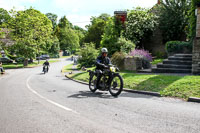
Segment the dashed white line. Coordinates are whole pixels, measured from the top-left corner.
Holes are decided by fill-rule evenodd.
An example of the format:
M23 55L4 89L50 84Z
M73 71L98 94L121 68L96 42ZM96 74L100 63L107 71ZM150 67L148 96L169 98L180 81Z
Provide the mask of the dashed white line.
M29 76L27 80L26 81L26 85L29 90L36 95L46 101L54 105L67 111L73 112L74 113L79 114L79 113L71 109L64 106L53 101L48 99L41 95L31 88L29 84L29 80L30 80L32 76Z

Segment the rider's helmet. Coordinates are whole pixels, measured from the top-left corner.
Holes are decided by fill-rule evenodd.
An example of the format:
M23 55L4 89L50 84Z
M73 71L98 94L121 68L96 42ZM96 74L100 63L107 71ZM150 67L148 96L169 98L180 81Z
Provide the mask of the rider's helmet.
M108 52L107 48L102 48L101 51L103 53L108 53Z

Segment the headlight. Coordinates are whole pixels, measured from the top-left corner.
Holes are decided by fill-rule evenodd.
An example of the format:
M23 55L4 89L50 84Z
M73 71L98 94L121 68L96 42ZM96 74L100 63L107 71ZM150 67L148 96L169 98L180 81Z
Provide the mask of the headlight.
M116 72L116 71L115 67L110 67L110 71L112 72Z

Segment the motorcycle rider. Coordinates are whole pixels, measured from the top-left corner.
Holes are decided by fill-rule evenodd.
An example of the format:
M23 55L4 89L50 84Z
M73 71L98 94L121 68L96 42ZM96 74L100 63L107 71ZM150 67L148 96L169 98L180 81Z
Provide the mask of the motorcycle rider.
M46 66L47 68L47 72L48 72L50 64L49 63L47 59L43 64L43 72L45 69Z
M99 88L99 82L101 78L102 74L102 72L104 69L108 69L109 67L110 64L111 66L111 62L109 58L110 57L107 57L108 52L107 48L102 48L101 51L101 55L97 57L96 61L96 65L97 79L97 83L95 87Z
M0 67L1 73L2 75L4 71L2 63L0 60Z

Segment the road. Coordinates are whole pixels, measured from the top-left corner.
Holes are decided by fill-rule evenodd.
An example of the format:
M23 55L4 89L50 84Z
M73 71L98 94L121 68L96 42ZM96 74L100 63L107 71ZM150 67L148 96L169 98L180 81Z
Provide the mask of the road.
M62 67L72 62L68 60L64 59L62 61L51 64L49 72L45 75L41 73L42 67L31 68L12 70L8 70L4 76L0 76L0 133L200 133L200 103L190 103L178 99L162 97L156 97L132 93L124 92L117 98L112 97L108 92L103 92L97 91L95 94L90 92L87 85L80 84L65 78L61 71Z

